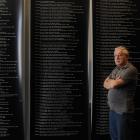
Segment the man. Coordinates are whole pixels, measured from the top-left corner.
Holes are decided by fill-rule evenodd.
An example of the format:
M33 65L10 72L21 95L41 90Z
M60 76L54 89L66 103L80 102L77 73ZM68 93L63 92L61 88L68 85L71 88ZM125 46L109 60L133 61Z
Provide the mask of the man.
M124 47L122 46L118 46L120 47L115 48L114 54L114 58L116 66L115 68L107 78L105 79L104 84L104 89L105 87L108 91L108 104L110 109L109 116L109 123L111 140L133 140L132 135L132 121L134 110L134 94L136 89L137 77L137 70L132 64L128 62L129 54L128 50Z

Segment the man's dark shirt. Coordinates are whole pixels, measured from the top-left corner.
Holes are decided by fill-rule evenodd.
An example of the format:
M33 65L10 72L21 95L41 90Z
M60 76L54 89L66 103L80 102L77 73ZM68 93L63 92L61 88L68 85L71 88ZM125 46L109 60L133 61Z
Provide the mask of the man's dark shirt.
M124 80L124 85L121 86L116 88L110 89L108 92L108 102L110 109L118 113L129 113L134 112L134 95L136 90L137 76L137 70L132 64L128 63L123 67L121 67L121 68L117 66L111 73L109 76L110 79L117 79L115 78L119 77Z

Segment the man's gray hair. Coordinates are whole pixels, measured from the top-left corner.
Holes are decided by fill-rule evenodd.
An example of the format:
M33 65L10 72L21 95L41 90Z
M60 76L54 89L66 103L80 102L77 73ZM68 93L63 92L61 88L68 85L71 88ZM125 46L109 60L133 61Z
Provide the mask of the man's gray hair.
M114 49L120 49L124 55L125 54L128 58L129 56L129 52L127 48L123 46L118 46Z

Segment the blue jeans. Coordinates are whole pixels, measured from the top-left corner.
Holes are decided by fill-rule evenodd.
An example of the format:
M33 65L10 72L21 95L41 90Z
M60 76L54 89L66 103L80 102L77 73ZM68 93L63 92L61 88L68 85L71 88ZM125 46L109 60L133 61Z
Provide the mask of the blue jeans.
M133 128L132 129L133 114L131 113L124 113L120 114L113 111L110 111L109 116L109 125L111 140L133 140L133 135L132 137L133 132L132 134Z

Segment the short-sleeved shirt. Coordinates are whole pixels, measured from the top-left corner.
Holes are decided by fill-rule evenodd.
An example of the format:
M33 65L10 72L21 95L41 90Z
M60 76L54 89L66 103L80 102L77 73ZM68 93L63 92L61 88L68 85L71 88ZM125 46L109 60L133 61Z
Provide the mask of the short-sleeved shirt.
M108 92L108 104L110 108L110 110L114 111L118 113L125 113L134 112L134 97L136 89L137 77L137 70L131 63L127 63L126 65L120 68L121 67L116 66L116 67L111 73L109 76L110 79L117 79L115 78L119 77L124 80L124 85L123 85L119 87L110 89Z

